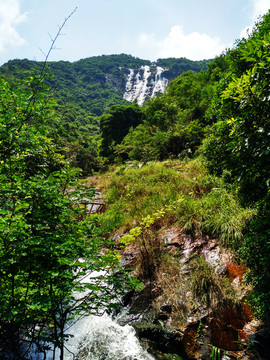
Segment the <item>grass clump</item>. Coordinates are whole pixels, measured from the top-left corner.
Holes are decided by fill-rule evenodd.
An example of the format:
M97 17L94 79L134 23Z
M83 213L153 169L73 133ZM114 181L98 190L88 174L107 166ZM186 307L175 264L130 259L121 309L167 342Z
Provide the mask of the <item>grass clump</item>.
M182 272L182 268L176 258L167 253L163 253L160 263L156 273L157 285L160 289L161 295L154 301L153 306L158 313L163 305L166 304L170 306L171 310L172 318L179 323L185 321L185 317L187 312L187 305L188 301L186 297L187 291L188 293L189 284L186 283Z
M183 201L178 203L175 213L177 223L188 233L198 233L205 236L206 234L219 239L223 245L231 247L237 247L239 242L243 239L243 232L245 225L256 213L255 209L247 208L243 208L236 199L233 193L226 189L222 183L220 183L218 188L214 187L207 193L200 197L192 196L193 195L184 197Z
M190 277L190 289L194 297L202 304L215 311L218 309L218 311L222 311L223 308L228 306L235 305L238 303L235 292L233 289L229 279L226 277L220 276L216 274L214 268L209 265L204 258L198 256L190 262L190 266L192 270Z

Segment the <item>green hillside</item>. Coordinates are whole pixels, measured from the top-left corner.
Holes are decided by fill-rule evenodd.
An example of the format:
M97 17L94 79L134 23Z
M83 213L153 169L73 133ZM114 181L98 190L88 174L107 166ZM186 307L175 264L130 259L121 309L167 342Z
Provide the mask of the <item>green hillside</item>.
M143 65L152 65L150 61L132 57L128 55L123 54L119 55L100 56L83 59L73 63L62 61L48 63L48 69L50 76L45 80L51 88L57 103L58 120L54 119L54 124L50 124L51 136L55 139L65 156L72 161L73 165L82 168L85 175L90 174L101 167L103 162L98 156L98 145L100 138L99 116L110 111L111 105L130 105L127 101L123 99L127 75L130 68L138 69ZM15 81L40 72L44 64L24 59L26 60L13 60L2 66L0 70L4 75ZM207 68L207 61L192 61L184 58L178 59L159 59L156 64L166 68L166 74L170 80L188 69L196 72Z
M92 115L101 115L109 110L110 106L117 104L128 104L123 98L125 87L125 82L128 69L138 69L142 66L147 65L151 66L151 61L136 58L129 55L122 54L120 55L106 55L87 58L71 63L66 61L50 62L48 64L54 80L49 81L55 92L55 95L60 105L72 104L86 111ZM183 72L189 70L196 72L207 68L207 61L193 61L183 58L180 59L174 58L168 59L159 59L156 64L166 69L166 76L170 80L178 76ZM10 61L1 67L1 72L7 75L14 75L20 78L31 73L39 70L44 64L24 59L26 60L14 60Z
M107 129L113 129L118 118L113 107L108 115L101 117L101 151L105 150L106 144L111 144L107 162L122 163L145 164L150 161L157 161L169 159L185 159L201 156L211 174L218 176L223 179L227 187L231 188L243 206L251 206L257 209L258 214L254 221L245 225L247 234L243 243L238 250L240 256L250 270L248 278L254 289L251 296L253 306L261 317L269 318L270 291L269 286L269 243L267 239L269 232L269 205L270 167L269 156L270 150L269 135L270 131L269 124L269 88L270 14L268 13L257 24L249 38L238 41L235 47L218 57L210 64L208 70L195 73L189 70L170 82L166 92L159 96L146 102L141 110L144 116L140 124L127 130L125 138L118 138L116 134Z

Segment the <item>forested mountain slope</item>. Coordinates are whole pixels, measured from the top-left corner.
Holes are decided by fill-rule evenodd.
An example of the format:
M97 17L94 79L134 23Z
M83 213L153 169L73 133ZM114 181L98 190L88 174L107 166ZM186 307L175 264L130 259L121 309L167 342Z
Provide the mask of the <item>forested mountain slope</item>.
M100 115L108 111L111 105L118 104L128 104L124 99L132 101L138 100L141 104L148 99L159 92L165 91L166 86L159 86L158 81L166 85L169 81L178 76L185 71L190 70L196 72L207 68L207 61L192 61L185 58L178 58L160 59L153 63L147 60L135 58L130 55L120 54L122 55L106 55L86 58L72 63L66 61L50 62L49 65L53 77L52 84L55 89L56 96L60 104L74 104L94 115ZM37 62L24 59L25 60L13 60L9 62L1 67L1 72L7 74L12 73L20 77L41 67L42 63Z
M56 118L49 128L51 135L57 142L62 153L71 161L73 165L82 168L85 175L99 169L103 162L98 156L98 145L100 138L99 116L110 111L111 105L129 105L131 100L141 104L149 98L157 95L166 89L168 82L187 70L198 72L202 69L206 69L208 61L192 61L185 58L158 59L156 63L122 54L120 55L105 55L83 59L73 63L62 61L48 63L49 72L51 76L46 80L52 88L52 92L57 102L58 122ZM10 61L1 67L0 71L10 79L21 79L41 71L43 63L25 59Z

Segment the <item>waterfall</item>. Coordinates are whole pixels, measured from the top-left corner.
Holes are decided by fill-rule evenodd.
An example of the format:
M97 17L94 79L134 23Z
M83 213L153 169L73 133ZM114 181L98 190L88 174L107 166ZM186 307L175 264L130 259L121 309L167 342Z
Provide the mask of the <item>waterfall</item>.
M149 83L149 79L151 76L150 66L146 65L145 66L141 66L135 73L134 69L129 69L130 72L128 76L127 75L125 94L124 92L123 98L126 100L131 102L137 100L138 104L142 105L146 98L150 97L150 89L148 85Z
M164 93L168 84L168 80L162 76L162 74L164 71L165 70L161 67L157 66L156 71L155 79L154 83L154 87L152 93L152 97L159 93Z
M125 92L123 98L128 101L132 102L136 100L139 105L141 105L148 99L153 97L159 93L164 93L168 84L168 80L161 75L164 71L163 67L145 65L136 70L132 69L129 69L129 73L126 78L126 83Z
M132 102L133 100L134 95L132 89L133 91L133 83L134 71L133 69L129 69L129 75L127 77L126 84L125 93L123 97L126 100Z
M118 324L117 319L113 320L110 316L105 313L101 316L88 315L78 319L71 323L67 324L66 332L72 336L65 343L64 359L67 360L153 360L154 358L147 353L141 346L136 336L134 328L129 325L122 326ZM95 283L97 277L104 277L108 273L105 271L96 271L83 277L82 281L86 283ZM34 348L29 355L29 360L44 360L44 355L36 353ZM53 360L53 355L52 351L46 351L46 360ZM56 360L59 360L59 353L56 353Z
M133 327L129 325L121 326L107 314L102 315L104 316L87 316L74 323L69 330L69 333L73 336L64 344L66 346L64 360L154 360L154 358L145 351L141 346L136 336ZM36 354L32 353L28 359L35 360L44 360L44 354ZM47 353L46 360L52 360L52 353L48 351ZM58 359L58 354L55 359Z

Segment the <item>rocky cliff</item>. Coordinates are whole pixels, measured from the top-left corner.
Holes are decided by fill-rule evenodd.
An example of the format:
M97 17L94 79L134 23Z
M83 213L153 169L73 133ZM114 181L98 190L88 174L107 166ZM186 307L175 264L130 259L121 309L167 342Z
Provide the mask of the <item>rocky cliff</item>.
M159 239L167 253L178 259L178 265L172 269L168 266L163 269L159 276L148 281L142 291L134 294L127 301L128 315L128 322L133 324L137 335L148 350L158 359L195 359L199 360L218 359L227 360L240 359L244 360L269 359L270 353L267 343L268 339L262 335L265 331L260 321L255 318L251 309L246 302L247 294L250 290L244 283L243 278L247 269L237 263L234 256L229 250L222 247L217 240L201 235L193 236L184 233L182 229L173 226L162 230L158 234ZM124 251L122 258L122 265L136 267L139 249L132 247ZM194 297L194 282L197 283L197 296ZM176 286L178 291L173 291Z

